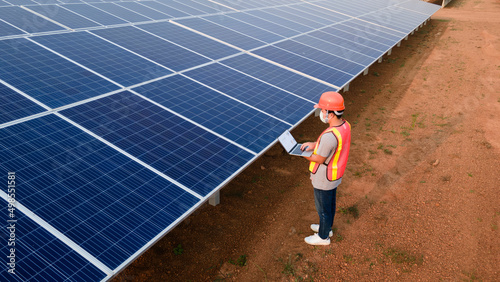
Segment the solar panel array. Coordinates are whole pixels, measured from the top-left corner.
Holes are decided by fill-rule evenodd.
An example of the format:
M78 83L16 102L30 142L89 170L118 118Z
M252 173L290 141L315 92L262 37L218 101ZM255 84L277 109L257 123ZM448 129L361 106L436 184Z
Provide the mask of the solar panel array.
M5 219L1 233L3 254L9 256L2 265L1 280L35 280L107 280L124 268L204 202L274 143L282 132L295 126L309 115L322 92L341 89L415 29L427 21L439 6L413 0L400 1L370 0L301 1L297 0L161 0L147 1L89 0L0 0L0 154L2 175L10 181L1 187Z

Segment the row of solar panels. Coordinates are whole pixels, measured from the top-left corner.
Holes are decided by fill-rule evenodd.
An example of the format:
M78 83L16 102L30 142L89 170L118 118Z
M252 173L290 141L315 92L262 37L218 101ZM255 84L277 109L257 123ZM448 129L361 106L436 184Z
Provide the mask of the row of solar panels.
M167 0L145 1L90 1L86 3L79 1L59 2L55 0L48 0L36 2L29 0L13 0L9 3L0 1L0 18L7 23L0 23L0 36L21 34L25 32L31 33L42 32L48 32L65 29L75 29L153 21L220 13L242 8L246 9L272 5L283 5L284 1L274 0L268 1L254 0L246 1L245 4L239 3L231 3L233 7L227 6L204 0L185 0L181 1ZM10 5L11 2L23 6ZM54 22L46 21L47 17ZM11 28L8 24L12 25L17 28Z
M296 125L307 116L323 91L341 88L428 18L434 11L425 3L410 1L388 6L387 1L332 1L321 1L237 12L232 11L217 15L175 18L165 21L102 27L71 32L63 28L73 22L54 23L59 30L14 38L9 34L0 39L0 146L2 172L15 171L20 183L16 193L18 234L22 234L16 246L18 276L9 276L6 268L0 275L7 279L29 280L96 280L110 278L148 248L269 147L283 131ZM0 22L31 33L22 23L15 24L11 15L0 7ZM257 1L225 1L225 5L248 5ZM8 200L7 187L1 187L0 196ZM4 228L1 234L6 238L11 235Z

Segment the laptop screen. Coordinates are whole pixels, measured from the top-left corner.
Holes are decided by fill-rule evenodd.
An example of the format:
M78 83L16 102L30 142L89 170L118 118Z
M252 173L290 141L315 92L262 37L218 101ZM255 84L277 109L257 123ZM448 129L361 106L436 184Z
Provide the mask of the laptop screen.
M289 152L294 148L297 143L296 141L288 130L286 130L278 139L283 146L287 152Z

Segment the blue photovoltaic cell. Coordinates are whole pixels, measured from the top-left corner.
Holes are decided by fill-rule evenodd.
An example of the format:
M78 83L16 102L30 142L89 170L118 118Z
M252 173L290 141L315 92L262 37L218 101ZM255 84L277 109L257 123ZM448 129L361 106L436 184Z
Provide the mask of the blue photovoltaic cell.
M0 165L2 171L15 171L18 177L20 189L16 189L16 199L33 212L113 270L140 249L197 203L199 199L185 191L69 123L54 115L48 115L0 130L0 144L9 144L8 148L0 146L2 161ZM100 124L98 129L109 133L113 128ZM60 270L73 270L71 265L59 265ZM44 242L40 237L28 245ZM110 104L117 112L121 109L115 104Z
M275 23L289 28L297 31L301 33L310 31L314 29L314 28L309 27L296 22L293 20L286 19L272 14L271 11L267 12L264 11L266 10L254 10L245 12L252 15Z
M32 39L81 64L124 86L129 86L172 73L171 71L119 47L86 32L75 32L62 34L33 37Z
M150 21L151 19L127 9L117 5L114 3L92 3L91 5L107 12L113 15L130 22L137 22Z
M350 81L354 76L334 69L333 68L308 59L275 47L273 46L269 46L264 48L253 51L251 52L263 57L311 76L332 84L340 88Z
M277 24L267 20L260 18L254 16L246 13L232 13L226 15L226 16L242 21L269 31L280 35L286 37L290 37L299 34L299 32L282 25Z
M315 32L308 33L308 35L334 44L345 48L374 58L378 58L385 53L383 51L374 49L364 45L351 41L343 39L345 38L340 37L321 31L313 31Z
M143 1L139 2L139 3L146 6L150 8L161 12L169 16L167 18L185 17L190 16L192 15L178 9L176 9L172 7L164 5L155 1Z
M202 18L211 22L212 22L225 27L232 30L239 32L248 36L265 42L270 43L284 39L285 38L279 35L260 28L256 27L240 21L223 15L218 15L214 16L207 16Z
M142 31L134 27L129 26L127 27L114 28L91 31L94 33L115 43L154 61L173 70L178 71L196 66L208 62L210 60L183 48L166 41L144 31Z
M356 17L367 13L375 11L391 4L391 2L385 1L385 3L381 5L378 3L373 3L376 1L358 1L360 2L345 0L339 1L318 1L313 4L335 11L346 14L350 16Z
M0 66L0 78L29 95L52 108L55 108L99 95L118 89L118 87L110 82L84 69L25 39L0 40Z
M216 89L230 96L240 100L265 112L290 123L294 124L301 120L306 115L311 112L313 103L304 100L284 91L264 83L241 73L219 64L212 64L184 73L184 74L198 81Z
M2 21L0 21L0 37L13 35L24 34L26 33L21 30L16 28Z
M122 24L127 23L126 21L89 5L85 4L62 4L61 6L74 12L87 18L97 22L103 25L109 25Z
M72 29L90 27L100 26L100 24L96 22L87 19L78 15L59 6L55 5L40 5L36 6L32 6L26 7L33 11L49 18Z
M315 29L323 27L326 24L322 24L307 18L302 17L300 14L293 10L287 9L287 7L281 7L277 8L269 8L262 11L284 18L311 28L311 29ZM325 23L328 24L332 24L330 23Z
M217 0L216 2L221 4L223 5L218 5L224 8L225 7L230 7L233 9L227 9L230 10L234 9L241 10L254 8L258 7L248 1L242 2L244 1L240 1L224 0Z
M347 60L360 64L364 66L368 66L372 64L376 58L368 56L346 48L339 46L334 43L327 42L312 36L306 34L293 38L293 40L301 43L324 51L332 54L336 54Z
M4 1L13 5L37 5L38 3L31 0L4 0Z
M338 56L333 55L291 40L287 40L273 45L275 46L293 53L307 58L314 61L319 62L326 65L342 71L355 76L360 72L364 70L365 66L347 60Z
M83 1L79 0L59 0L60 2L69 4L70 3L78 3L93 2L99 2L100 0Z
M293 72L247 54L243 54L221 61L220 63L233 68L257 78L303 97L312 101L317 101L323 92L327 91L338 90L326 85Z
M258 40L252 38L243 34L234 31L200 18L188 18L190 19L175 20L179 23L223 41L229 43L233 45L247 50L255 48L260 46L265 45L265 42Z
M298 5L293 5L288 8L305 13L307 13L309 17L313 17L313 20L319 21L324 23L325 20L329 22L329 24L336 23L350 19L351 17L320 8L309 4L302 4Z
M202 2L204 3L200 3L196 1L188 0L156 0L163 3L164 3L168 5L173 2L180 2L183 4L192 8L194 8L203 12L203 14L210 14L223 12L228 10L217 4L207 1Z
M156 20L167 19L172 17L156 10L150 8L144 5L146 5L150 2L156 3L157 2L149 1L141 1L139 2L121 2L113 3L120 6L121 6L151 19Z
M346 22L346 24L341 24L330 27L336 29L341 30L350 34L355 38L355 41L365 45L370 45L371 47L371 42L376 42L384 45L380 45L380 47L386 46L385 48L391 47L401 40L401 38L397 38L394 36L389 36L389 38L384 37L380 32L376 33L370 33L364 30L358 29L349 25L350 22Z
M273 142L290 126L278 120L197 83L183 76L177 75L154 82L139 87L134 90L143 95L204 126L255 152L260 152Z
M10 236L7 222L10 218L2 217L5 219L0 232L0 237L6 242L0 247L0 251L5 258L0 269L0 281L7 281L99 281L105 278L107 275L68 246L18 210L15 210L15 217L15 246L9 246L7 243ZM12 247L15 247L15 274L8 273L7 258ZM1 200L2 204L0 206L7 211L7 201Z
M375 14L372 13L358 18L362 20L366 20L407 34L411 32L418 26L426 20L427 20L429 16L397 7L390 7L378 12ZM404 10L404 14L400 11L397 10Z
M380 51L384 52L391 48L393 46L390 44L384 44L365 38L359 36L350 32L345 31L340 28L334 27L328 27L321 29L321 31L344 39L344 40L358 43Z
M62 30L62 27L51 22L30 12L19 7L11 6L13 7L0 7L0 19L1 19L29 33L45 32L49 31Z
M0 124L42 112L44 109L40 106L11 89L4 85L0 83Z
M355 19L351 19L340 25L347 26L357 29L369 34L375 35L389 39L393 41L399 41L406 36L406 34L398 31L392 30L388 28L378 25Z
M186 4L179 2L178 2L171 0L157 0L157 2L158 2L169 7L176 9L188 14L189 15L198 15L207 14L207 13L201 10L191 7Z
M65 110L63 114L117 146L175 180L203 196L212 191L244 165L254 156L250 153L161 108L129 92L125 91Z
M215 60L218 59L240 52L239 51L224 44L178 26L167 22L162 22L160 23L146 24L137 26L138 28L143 29L191 50Z

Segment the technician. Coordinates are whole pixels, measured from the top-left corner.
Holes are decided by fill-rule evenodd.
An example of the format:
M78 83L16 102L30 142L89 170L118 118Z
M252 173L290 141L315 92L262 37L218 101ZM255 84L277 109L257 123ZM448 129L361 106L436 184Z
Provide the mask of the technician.
M322 132L316 142L307 142L302 145L300 149L309 151L314 150L312 155L304 158L310 161L309 169L311 173L311 178L314 191L315 206L319 216L319 224L311 224L311 228L316 234L305 238L305 242L312 245L330 245L330 238L333 234L332 229L336 208L336 189L342 180L348 158L351 138L351 127L349 123L342 118L345 107L343 97L339 93L330 91L322 94L318 104L313 107L321 109L320 118L322 122L330 126Z

